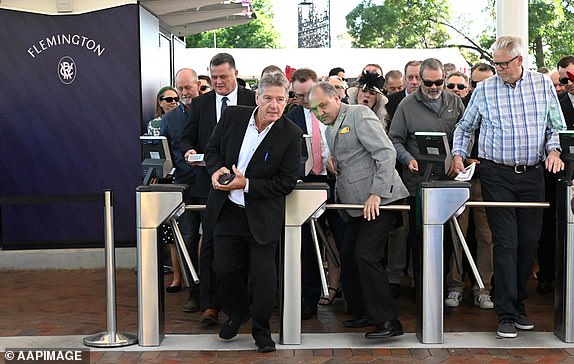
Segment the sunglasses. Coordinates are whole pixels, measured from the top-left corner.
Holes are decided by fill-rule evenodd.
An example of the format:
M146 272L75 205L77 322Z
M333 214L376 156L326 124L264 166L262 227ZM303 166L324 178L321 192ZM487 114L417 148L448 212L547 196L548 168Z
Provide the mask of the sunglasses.
M201 85L200 88L201 91L204 91L208 89L209 88L211 87L207 85Z
M444 79L438 79L440 80L432 81L426 80L422 80L424 86L428 87L432 87L432 85L434 85L438 87L444 84Z
M502 68L500 69L504 69L508 68L509 64L513 61L519 57L519 55L516 56L508 61L500 62L492 62L493 66L498 67Z
M566 72L568 77L565 77L559 78L560 85L561 84L565 85L570 81L574 83L574 74L569 71Z
M180 100L180 98L178 97L163 97L165 98L160 98L161 101L165 101L169 103L174 102L179 102Z
M464 90L467 86L463 84L460 84L448 83L446 87L451 90L455 88L455 87L459 90Z
M471 80L470 83L472 88L476 88L477 84L481 81L477 81Z

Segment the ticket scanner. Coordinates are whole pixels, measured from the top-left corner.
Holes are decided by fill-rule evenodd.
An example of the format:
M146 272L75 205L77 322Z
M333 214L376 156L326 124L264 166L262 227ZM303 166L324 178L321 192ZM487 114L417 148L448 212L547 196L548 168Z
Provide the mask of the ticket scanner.
M285 231L285 240L282 247L281 258L281 302L279 342L284 345L291 344L301 344L301 226L314 217L318 217L325 211L329 190L328 183L299 183L295 188L286 198Z
M443 226L464 204L470 197L470 184L466 182L461 182L446 180L436 180L438 181L422 182L420 192L420 216L422 224L422 232L423 244L419 255L422 261L417 294L417 309L416 334L422 344L443 344L443 304L444 276L443 245L444 231Z
M186 185L166 184L155 184L153 185L143 185L136 188L137 261L138 283L138 343L142 346L159 346L164 336L164 327L163 266L161 260L160 245L158 241L158 228L164 223L173 221L185 211L185 205L183 201L183 192L187 187Z
M574 230L574 131L560 131L561 157L565 163L565 171L557 182L556 204L557 232L555 258L555 316L555 335L565 342L570 343L574 342Z

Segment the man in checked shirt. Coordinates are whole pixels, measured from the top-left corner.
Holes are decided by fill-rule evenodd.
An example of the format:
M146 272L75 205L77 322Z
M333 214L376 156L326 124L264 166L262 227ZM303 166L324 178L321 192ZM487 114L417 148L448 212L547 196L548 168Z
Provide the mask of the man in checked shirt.
M480 127L478 142L480 177L485 201L539 202L544 200L544 168L553 173L563 170L564 164L560 158L561 151L557 132L566 128L554 87L549 78L523 68L522 39L514 36L502 36L493 44L493 63L498 74L479 83L463 116L454 132L453 151L453 162L450 173L454 175L465 170L463 161L475 129ZM542 208L487 208L488 220L493 234L494 254L495 310L499 319L497 334L501 337L512 338L517 337L517 329L532 330L535 324L526 317L524 301L528 296L527 284L532 272L542 227Z

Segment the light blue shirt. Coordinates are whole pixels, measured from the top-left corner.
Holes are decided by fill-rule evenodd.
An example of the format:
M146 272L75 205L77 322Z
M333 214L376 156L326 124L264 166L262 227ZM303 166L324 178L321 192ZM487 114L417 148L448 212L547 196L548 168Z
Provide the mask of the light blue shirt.
M498 76L491 77L479 83L473 93L465 113L455 128L452 154L466 157L467 148L476 128L480 128L478 143L478 156L496 163L512 166L521 165L534 165L543 161L551 150L560 147L558 135L558 131L566 129L565 123L554 87L550 79L539 73L523 70L522 78L518 80L515 86L506 83Z
M255 119L255 115L258 109L259 108L255 108L247 127L241 147L236 168L244 175L248 165L257 148L273 126L275 122L268 125L263 131L259 132L256 126ZM243 206L245 206L244 192L249 192L249 184L247 179L247 184L243 190L238 189L229 191L229 199L236 204Z

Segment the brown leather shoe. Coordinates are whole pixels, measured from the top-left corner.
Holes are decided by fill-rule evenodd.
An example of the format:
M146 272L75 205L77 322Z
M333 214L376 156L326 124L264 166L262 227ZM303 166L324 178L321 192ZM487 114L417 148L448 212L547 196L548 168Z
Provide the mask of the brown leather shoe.
M216 325L218 321L218 310L214 308L210 308L203 311L200 317L200 322L203 328L208 328Z

